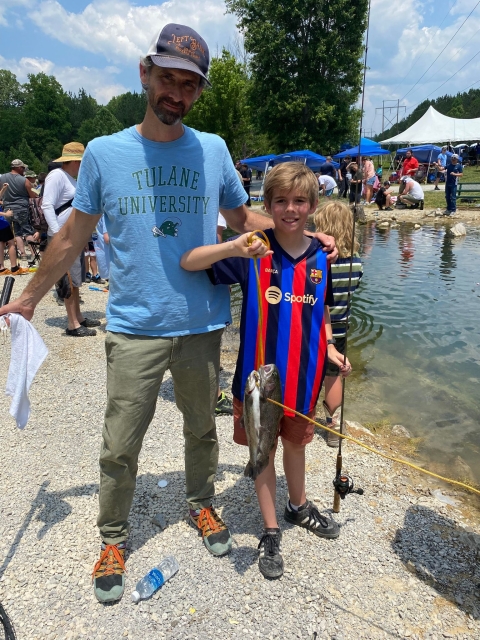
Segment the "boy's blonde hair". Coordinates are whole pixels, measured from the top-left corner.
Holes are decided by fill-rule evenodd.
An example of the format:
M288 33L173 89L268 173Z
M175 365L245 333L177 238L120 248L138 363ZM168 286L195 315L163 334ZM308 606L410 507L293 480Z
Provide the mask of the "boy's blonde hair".
M264 199L266 204L270 205L274 196L274 192L289 193L294 190L304 194L308 199L311 206L315 205L318 200L319 190L319 186L318 181L311 169L300 162L286 162L276 166L267 173L264 185Z
M350 257L351 252L353 225L353 211L344 203L338 200L336 200L323 204L316 212L314 216L315 230L333 236L339 253L339 257L343 258ZM354 247L354 253L358 252L359 244L355 238Z

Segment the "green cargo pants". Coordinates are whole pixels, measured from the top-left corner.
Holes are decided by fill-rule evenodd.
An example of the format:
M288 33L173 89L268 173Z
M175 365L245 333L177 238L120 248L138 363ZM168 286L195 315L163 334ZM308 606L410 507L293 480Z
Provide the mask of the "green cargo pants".
M170 338L152 337L108 332L106 340L107 368L107 402L100 459L100 483L98 524L103 541L110 545L126 540L129 530L128 518L133 498L138 467L138 458L146 431L154 415L160 386L167 368L172 372L177 407L182 413L184 421L186 497L191 509L210 506L214 493L214 479L218 464L218 448L214 412L217 399L221 330L206 333Z

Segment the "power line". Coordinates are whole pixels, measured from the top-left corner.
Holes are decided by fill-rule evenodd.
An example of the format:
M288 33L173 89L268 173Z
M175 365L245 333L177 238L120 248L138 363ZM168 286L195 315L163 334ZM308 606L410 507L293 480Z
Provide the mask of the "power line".
M455 6L458 1L459 0L455 0L454 4L453 4L445 15L435 33L429 40L422 51L418 54L416 56L413 61L411 66L408 70L404 77L398 82L392 93L393 94L406 78L410 72L413 68L416 62L423 54L427 48L439 32L444 22Z
M479 0L460 26L442 50L426 70L417 81L411 88L399 101L403 101L409 94L418 84L435 63L458 33L473 13L477 7L480 3L480 0Z

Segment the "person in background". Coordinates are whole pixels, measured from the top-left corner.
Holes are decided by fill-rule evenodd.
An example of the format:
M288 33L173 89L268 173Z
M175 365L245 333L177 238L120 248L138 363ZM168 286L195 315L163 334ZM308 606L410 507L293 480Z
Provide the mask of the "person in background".
M245 164L241 165L240 173L242 177L242 180L245 191L247 193L248 199L245 206L251 207L250 191L252 176L252 172L250 168Z
M101 284L105 284L105 288L109 288L110 259L109 250L109 245L110 241L108 232L106 230L104 216L102 216L97 224L95 232L92 235L97 262L99 276Z
M381 180L382 176L383 176L383 167L380 161L378 164L378 166L376 172L377 177Z
M350 208L345 204L337 200L322 205L315 214L314 219L315 228L334 237L339 251L339 257L336 262L330 266L332 282L333 305L329 306L332 331L332 339L338 353L344 354L350 313L347 309L348 299L348 284L352 246L353 218ZM342 377L340 367L336 363L329 361L326 368L325 387L325 399L323 403L327 426L339 432L340 428L340 411L342 396ZM359 285L363 274L363 266L358 252L359 246L355 238L352 266L350 293L352 295ZM338 447L339 437L327 431L327 446L332 447Z
M447 209L446 207L445 215L450 216L456 214L456 207L457 187L459 179L463 174L463 168L459 161L457 154L453 154L450 159L450 163L446 167L446 175L445 194Z
M215 410L215 416L226 415L233 415L233 406L232 402L225 392L221 391L220 386L218 386L218 396L216 405ZM219 212L218 216L217 227L217 242L222 244L223 240L223 231L227 228L227 224L225 219L223 215ZM222 367L219 368L222 370Z
M383 210L383 208L388 211L392 211L391 202L392 193L390 189L390 182L386 180L376 193L375 202L380 210Z
M441 176L445 174L447 163L447 147L443 146L437 158L436 164L436 177L434 185L434 190L440 190L438 185L440 181Z
M365 203L370 205L373 195L373 186L375 182L375 170L374 165L370 157L366 156L362 157L363 175L363 182L365 186Z
M54 169L48 173L45 184L42 203L42 207L48 226L48 243L52 242L53 238L67 222L72 212L72 204L77 184L76 180L84 152L84 146L77 142L70 142L63 147L62 156L54 161L61 164L61 168ZM88 337L96 335L95 327L101 324L98 320L85 318L80 310L79 289L85 280L85 271L83 251L76 258L68 272L71 280L71 296L64 299L68 322L66 332L69 337ZM53 249L49 248L47 254Z
M405 182L400 179L404 176L407 176L413 178L416 174L419 166L419 162L413 155L411 148L406 151L405 159L403 160L402 167L400 173L399 196L402 194L405 187Z
M402 190L402 195L399 196L400 205L397 204L397 208L405 208L409 205L413 205L415 209L418 208L424 199L423 189L419 183L405 174L401 179L401 183L405 186Z
M348 167L351 161L351 156L347 155L342 161L338 170L338 198L348 198L349 184L350 179L351 175L348 170Z
M84 253L85 269L86 271L85 282L88 283L92 282L96 284L104 284L104 281L99 274L95 246L95 240L99 237L95 230L85 248Z
M19 250L21 259L28 260L25 250L24 237L27 242L36 242L39 236L31 225L29 215L29 198L37 198L38 196L32 189L31 183L25 176L26 165L19 159L14 159L11 164L11 172L0 176L0 187L4 184L8 184L8 188L4 195L4 209L13 211L13 229L18 250ZM17 265L12 271L14 270L17 275L28 273L28 269L23 269Z
M13 216L13 212L11 210L5 211L0 206L0 276L13 275L24 275L28 273L28 269L19 269L17 265L17 256L14 235L11 228L11 220ZM6 268L4 262L5 247L7 247L10 261L10 269ZM1 196L1 189L0 191L0 198Z
M337 185L335 181L331 176L327 175L321 175L318 177L318 181L320 189L320 195L325 197L330 198L333 194L334 189Z
M333 164L332 158L331 156L327 156L325 161L322 165L321 164L319 169L320 175L327 175L331 177L335 180L336 178L336 170Z
M351 162L348 168L351 172L350 187L349 200L350 204L359 204L361 199L363 178L363 172L358 166L357 162Z

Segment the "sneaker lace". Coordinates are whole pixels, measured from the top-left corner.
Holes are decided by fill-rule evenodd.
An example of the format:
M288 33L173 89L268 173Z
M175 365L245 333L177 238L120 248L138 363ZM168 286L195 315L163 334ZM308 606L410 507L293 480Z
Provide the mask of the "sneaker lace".
M212 507L201 509L198 519L198 525L202 532L202 538L209 535L217 533L226 529L226 525Z
M309 526L316 529L318 524L323 528L327 528L329 524L328 519L322 514L318 510L311 502L308 506L309 516Z
M95 566L92 573L92 577L108 576L117 573L126 572L126 569L123 555L118 549L117 545L109 545L107 544Z
M259 544L257 548L261 549L262 545L264 547L265 555L274 556L278 554L280 549L279 536L274 534L265 533L260 540Z

